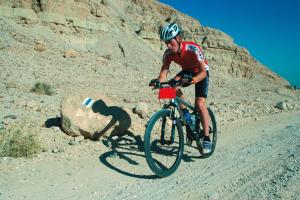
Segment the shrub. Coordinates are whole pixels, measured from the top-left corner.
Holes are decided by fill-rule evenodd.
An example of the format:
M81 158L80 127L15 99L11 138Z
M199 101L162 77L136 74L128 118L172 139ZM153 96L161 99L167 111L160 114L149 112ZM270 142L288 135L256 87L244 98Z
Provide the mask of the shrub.
M33 134L23 135L21 130L15 127L5 130L1 130L0 133L0 157L31 157L38 153L42 151L42 149L36 135Z
M33 92L38 94L42 94L51 95L53 94L53 92L50 85L49 85L45 83L38 82L32 87L31 92Z

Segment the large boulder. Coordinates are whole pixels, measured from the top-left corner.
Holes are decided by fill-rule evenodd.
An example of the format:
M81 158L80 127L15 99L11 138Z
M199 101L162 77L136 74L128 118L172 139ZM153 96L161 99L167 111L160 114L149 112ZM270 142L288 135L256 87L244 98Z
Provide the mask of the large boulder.
M97 139L104 134L107 135L121 135L125 133L131 126L132 121L130 115L127 113L131 112L122 108L118 106L114 106L111 100L106 97L99 94L99 91L80 91L75 94L69 94L65 96L62 102L61 109L62 127L63 131L70 135L75 137L82 135L86 138Z

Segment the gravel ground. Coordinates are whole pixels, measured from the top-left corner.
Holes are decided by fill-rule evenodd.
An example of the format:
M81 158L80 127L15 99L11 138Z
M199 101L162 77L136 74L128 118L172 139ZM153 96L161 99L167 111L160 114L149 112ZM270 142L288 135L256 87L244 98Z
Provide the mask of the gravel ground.
M18 159L2 158L0 165L0 199L12 200L19 199L141 199L257 199L289 199L298 200L300 192L300 174L299 170L300 154L300 112L293 112L268 116L259 121L250 122L246 125L238 126L223 130L219 137L217 148L213 156L206 159L200 159L197 150L191 147L185 146L184 158L178 170L168 178L155 178L147 165L141 146L141 137L136 135L128 135L118 138L109 145L106 139L97 142L85 141L62 152L54 154L47 152L40 154L37 158L27 159Z

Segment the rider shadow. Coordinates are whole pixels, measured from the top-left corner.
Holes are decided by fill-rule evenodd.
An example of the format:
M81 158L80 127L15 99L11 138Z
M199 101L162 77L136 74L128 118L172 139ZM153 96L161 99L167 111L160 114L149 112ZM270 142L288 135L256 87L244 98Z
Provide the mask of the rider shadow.
M111 150L99 156L99 161L108 167L118 172L127 176L138 178L151 179L156 178L156 176L139 175L131 173L121 169L115 165L108 161L113 159L110 158L116 158L129 164L135 166L140 164L132 157L143 157L143 161L145 159L143 147L143 142L140 136L136 136L128 130L131 125L131 119L129 115L126 111L119 107L115 106L107 106L103 100L97 100L92 106L93 112L105 116L112 116L111 120L105 128L94 135L91 139L94 140L98 140L101 136L101 140L104 145ZM112 128L114 128L109 136L107 136L104 134ZM114 125L118 122L118 126Z
M128 113L120 107L114 106L107 106L104 101L100 100L98 100L92 105L92 109L94 113L99 113L100 115L107 116L112 116L112 118L105 128L98 132L93 135L92 140L97 140L109 130L114 127L114 129L112 130L110 135L112 136L117 135L126 130L131 126L131 119ZM118 121L118 126L115 127L114 126Z
M111 160L111 158L117 158L121 160L126 161L126 166L131 165L133 166L128 168L134 168L132 167L136 166L140 164L135 160L137 159L132 159L132 157L142 157L143 160L145 160L144 151L143 146L144 148L143 142L140 136L134 136L134 134L129 131L125 131L127 132L122 136L117 137L115 136L111 136L106 138L101 142L107 147L111 150L103 154L99 157L99 161L101 162L108 167L113 170L124 175L136 178L149 179L153 179L158 178L157 176L153 175L137 175L121 169L109 162L108 160Z

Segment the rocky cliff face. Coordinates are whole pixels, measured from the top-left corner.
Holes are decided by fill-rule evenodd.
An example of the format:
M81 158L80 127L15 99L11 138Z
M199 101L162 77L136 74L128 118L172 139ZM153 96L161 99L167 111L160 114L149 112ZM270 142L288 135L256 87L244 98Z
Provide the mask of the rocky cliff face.
M78 51L85 51L94 52L103 56L109 56L113 59L119 60L136 65L143 63L150 65L159 63L164 44L160 42L158 33L160 28L166 23L175 21L179 23L185 31L188 40L193 40L202 45L206 51L206 57L209 59L212 70L223 75L228 74L237 77L255 78L256 73L285 86L288 83L267 69L250 55L247 50L236 45L231 37L221 31L207 27L203 27L198 21L190 17L179 12L174 9L155 0L50 0L0 0L0 16L14 21L26 28L30 32L32 37L26 40L28 43L32 39L41 37L46 40L65 49L72 48ZM140 54L148 55L153 62L147 63L147 60L141 58Z

